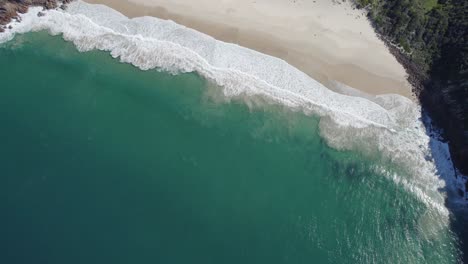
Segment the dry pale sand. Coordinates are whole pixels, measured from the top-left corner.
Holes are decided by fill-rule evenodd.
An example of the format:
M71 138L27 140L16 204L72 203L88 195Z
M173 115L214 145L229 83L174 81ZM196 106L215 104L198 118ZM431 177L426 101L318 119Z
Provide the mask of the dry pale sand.
M370 94L394 93L413 98L410 86L406 79L406 73L404 69L390 53L382 41L377 37L362 11L353 8L349 2L338 2L331 0L84 0L89 3L105 4L130 17L151 16L168 19L212 36L216 39L237 44L283 59L335 91L335 80L342 83Z

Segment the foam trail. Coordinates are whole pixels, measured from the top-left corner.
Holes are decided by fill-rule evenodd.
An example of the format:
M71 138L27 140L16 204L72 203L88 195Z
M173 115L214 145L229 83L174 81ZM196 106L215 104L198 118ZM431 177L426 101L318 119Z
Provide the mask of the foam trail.
M230 97L259 95L304 113L321 116L320 127L321 134L330 146L342 150L358 149L371 155L378 152L385 158L391 160L408 171L409 176L394 176L389 177L413 193L425 203L447 219L448 212L444 205L445 194L438 191L446 184L437 176L438 172L433 162L429 148L430 140L421 121L420 108L409 99L396 95L384 95L367 98L339 94L330 90L284 61L240 46L215 40L211 37L173 22L150 17L143 17L130 19L110 8L102 5L92 5L79 1L70 4L67 11L55 10L48 11L46 16L38 17L39 8L31 8L27 14L22 15L22 23L13 23L13 29L0 35L0 43L10 40L17 33L23 33L31 31L48 30L52 35L63 34L64 39L73 42L79 51L88 51L96 49L110 52L113 57L134 65L143 70L156 69L177 73L182 72L196 72L222 87L225 96Z

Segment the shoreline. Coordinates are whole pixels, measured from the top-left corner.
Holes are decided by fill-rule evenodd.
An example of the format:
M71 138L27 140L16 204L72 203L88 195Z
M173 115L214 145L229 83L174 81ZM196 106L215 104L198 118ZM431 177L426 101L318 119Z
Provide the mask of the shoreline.
M69 11L52 11L42 16L39 7L25 15L22 23L13 23L12 34L48 29L55 33L61 32L64 38L75 43L81 52L96 49L110 51L123 62L130 63L143 70L158 67L170 71L174 65L170 52L184 54L184 49L195 49L194 58L186 57L188 64L178 70L189 72L196 71L205 77L212 78L213 71L228 69L238 71L241 75L246 71L254 71L253 82L259 75L262 80L259 90L249 91L254 95L262 91L273 100L279 100L286 105L296 108L305 107L304 111L327 116L330 111L334 113L329 125L324 125L324 130L337 124L359 130L364 127L354 125L363 122L378 130L384 128L375 139L370 131L361 135L369 141L368 135L378 141L382 136L382 132L397 132L388 128L397 125L400 129L396 141L386 146L392 149L397 144L402 143L398 149L404 153L421 150L422 157L407 157L397 162L404 166L414 158L414 164L429 162L428 166L422 165L428 172L423 174L432 175L431 167L433 166L420 148L430 141L435 139L436 156L451 157L445 148L446 143L441 142L438 138L427 134L421 124L416 104L401 96L393 97L397 102L393 100L391 95L382 97L371 97L357 90L355 95L350 97L342 95L349 92L346 88L338 93L331 91L283 61L242 47L221 42L217 45L205 46L216 48L206 53L203 49L203 43L217 40L203 34L171 22L148 18L130 20L124 15L106 6L93 6L100 12L89 12L91 6L79 1L69 9L72 14L86 14L90 20L84 20L79 16L69 17L61 15ZM138 56L149 60L140 60L132 55L136 50L119 49L108 41L101 42L102 36L126 36L127 32L136 36L143 34L155 34L156 38L166 38L166 43L170 43L169 54L164 50L165 46L155 45L154 50L146 48L138 51ZM218 75L228 97L234 97L250 86L243 84L251 78L236 79L222 74ZM453 178L445 177L452 172L451 159L444 158L440 160L445 168L438 177L453 182ZM339 139L344 140L343 144L349 144L346 138L341 137L335 138L336 133L323 133L325 140L329 140L331 147L340 148ZM231 49L245 51L238 54L242 61L249 62L246 68L238 61L229 56ZM111 21L107 20L99 22L102 17L100 11L111 10ZM138 26L131 32L125 25L143 22L143 27ZM202 64L210 66L208 70L196 62L203 53ZM90 31L94 33L95 29L98 34L90 38L82 38ZM299 82L292 82L276 76L291 77ZM185 35L193 40L187 43L183 35L191 32L196 34ZM439 204L429 201L428 205L439 209ZM410 142L405 139L417 137L418 142ZM161 23L169 30L158 30ZM390 118L389 114L397 116L399 121ZM263 71L268 65L272 66L271 70ZM82 25L83 22L88 22L89 28ZM122 26L108 28L111 24ZM101 33L101 23L105 24ZM161 58L158 54L168 54ZM446 162L450 162L450 168L448 169ZM412 121L416 125L413 130ZM410 173L414 170L408 167ZM421 175L419 170L415 175ZM282 87L279 91L275 87ZM403 105L409 105L409 109ZM427 195L423 191L421 195ZM84 44L79 42L85 40ZM79 8L89 6L84 9Z
M401 95L416 101L404 67L396 60L383 41L378 38L366 17L360 10L352 9L350 3L338 4L316 1L313 5L317 8L306 11L313 11L311 15L304 16L297 3L277 1L272 6L290 8L301 19L291 19L278 16L278 10L268 9L269 14L261 14L259 10L249 11L251 2L239 1L237 9L227 8L228 4L221 3L216 5L213 0L203 0L203 8L208 8L207 2L215 6L204 12L195 12L196 6L193 10L181 4L182 1L140 0L136 1L118 0L84 0L89 3L106 5L120 12L129 17L152 16L173 21L211 36L218 40L243 46L284 60L332 90L337 91L336 81L368 94L375 95L392 93ZM332 15L329 20L320 16L329 11ZM298 28L304 19L306 26ZM347 12L348 16L344 15L339 12ZM227 13L217 12L225 9ZM265 23L272 23L271 28Z
M377 95L391 93L398 94L410 99L419 105L418 92L421 88L421 77L418 71L383 36L377 33L365 13L357 9L347 10L347 12L362 13L361 17L355 19L351 22L362 23L357 25L333 25L333 23L314 24L328 30L328 39L321 43L310 42L309 38L292 34L285 38L280 35L285 33L284 28L278 27L270 20L265 23L272 23L274 31L266 31L261 25L253 28L242 27L248 22L239 22L239 17L232 17L222 21L219 19L216 8L199 14L186 6L180 5L185 0L175 0L171 1L165 0L82 0L86 2L96 4L103 4L112 8L131 18L145 16L151 16L172 21L210 36L218 40L239 45L283 60L305 73L331 90L343 94L368 98ZM453 159L450 155L451 168L440 173L454 174L456 188L464 193L463 197L467 197L468 177L460 173L457 168L453 167ZM359 51L359 45L370 45L374 53L361 59L346 56L346 52ZM333 45L337 44L336 39L344 40L348 37L355 41L354 46L343 44L341 53L333 54ZM333 8L332 14L348 7L340 5L352 5L351 1L322 7L324 10L317 12L331 12L326 8ZM365 39L355 39L349 28L354 26L367 34ZM391 65L387 68L383 67L385 63L372 65L372 60L384 60ZM431 133L435 134L430 137L438 143L439 133L430 128ZM344 27L342 31L334 31L326 26ZM286 5L293 5L282 0L274 0L273 3L281 2ZM199 2L215 4L213 0L200 0ZM241 6L245 4L245 0L238 0ZM230 12L237 13L230 9L226 9ZM252 15L249 11L244 15ZM253 17L243 17L248 20ZM382 85L376 88L374 84ZM301 19L308 19L302 15ZM275 16L268 19L277 19Z

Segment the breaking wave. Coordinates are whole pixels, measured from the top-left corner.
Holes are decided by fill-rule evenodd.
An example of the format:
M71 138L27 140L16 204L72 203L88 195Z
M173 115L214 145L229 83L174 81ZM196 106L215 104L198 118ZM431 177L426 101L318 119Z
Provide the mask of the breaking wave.
M48 30L52 35L62 34L65 40L73 42L79 51L101 50L110 52L112 56L143 70L156 69L174 73L195 72L219 85L227 98L239 97L260 96L299 111L320 117L320 134L331 147L341 150L357 150L372 155L376 153L405 169L408 173L403 176L383 171L384 175L414 194L443 218L448 219L448 211L444 205L446 193L439 192L446 185L434 163L429 144L437 144L441 154L449 157L448 151L442 142L431 143L431 138L427 136L421 118L420 107L407 98L396 95L385 95L366 97L351 96L335 93L284 61L237 45L222 42L204 34L172 22L151 17L143 17L131 19L106 6L87 4L79 0L69 5L67 11L51 10L44 16L38 17L39 8L31 8L27 14L22 15L22 23L12 22L13 28L0 35L0 44L13 38L15 33L25 33L31 31ZM450 176L442 175L446 182Z

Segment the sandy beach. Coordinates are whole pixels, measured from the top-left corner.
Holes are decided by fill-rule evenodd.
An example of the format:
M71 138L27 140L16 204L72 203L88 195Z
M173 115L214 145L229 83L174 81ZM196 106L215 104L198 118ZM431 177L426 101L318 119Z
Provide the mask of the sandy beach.
M102 4L109 6L130 17L151 16L171 20L209 35L219 40L237 44L283 59L333 90L337 90L336 81L370 94L380 94L393 93L412 98L411 87L407 81L405 70L390 53L384 44L376 35L362 10L353 9L350 3L327 0L317 0L313 1L297 0L201 0L193 1L175 0L84 0L89 3Z

